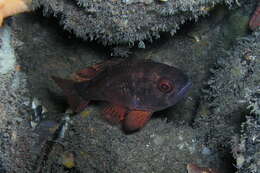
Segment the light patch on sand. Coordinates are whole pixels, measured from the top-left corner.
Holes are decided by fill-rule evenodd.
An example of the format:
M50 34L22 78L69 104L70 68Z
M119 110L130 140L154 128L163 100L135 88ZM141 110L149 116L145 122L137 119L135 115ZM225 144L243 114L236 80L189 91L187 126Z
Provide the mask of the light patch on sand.
M14 50L12 46L11 45L11 28L7 26L0 28L0 74L6 74L12 70L14 69L15 63L16 62L15 59Z

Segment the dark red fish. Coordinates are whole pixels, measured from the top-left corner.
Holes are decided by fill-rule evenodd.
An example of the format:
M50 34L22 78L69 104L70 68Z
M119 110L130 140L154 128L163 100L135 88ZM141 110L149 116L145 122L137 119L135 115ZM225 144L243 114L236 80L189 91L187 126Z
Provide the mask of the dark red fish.
M260 0L258 0L256 9L253 15L250 20L249 25L250 29L253 30L257 29L257 27L260 27Z
M63 90L68 99L68 101L72 108L77 112L82 111L86 106L90 100L99 100L108 102L109 104L104 110L105 118L113 122L122 122L124 130L131 131L136 130L144 126L151 116L153 112L161 110L173 105L179 101L185 94L191 86L191 82L189 81L187 76L178 69L174 67L160 63L154 62L150 60L119 60L117 61L110 61L98 64L76 73L76 77L79 81L73 81L52 77L55 81Z

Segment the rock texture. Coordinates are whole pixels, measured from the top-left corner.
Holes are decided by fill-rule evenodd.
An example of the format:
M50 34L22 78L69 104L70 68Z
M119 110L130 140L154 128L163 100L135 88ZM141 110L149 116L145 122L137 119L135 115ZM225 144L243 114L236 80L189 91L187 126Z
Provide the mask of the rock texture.
M243 4L243 1L239 2L234 0L198 0L200 1L188 0L148 1L149 0L139 1L131 1L111 0L107 1L91 0L92 1L84 0L33 0L33 7L36 8L43 7L44 14L50 15L51 14L59 18L60 22L64 27L65 29L74 33L79 37L88 40L96 40L106 45L112 45L124 44L130 46L136 44L140 47L143 47L145 40L151 41L155 38L160 38L160 32L170 32L173 36L183 23L190 20L196 20L201 16L208 14L209 11L218 4L225 4L228 6L235 6Z

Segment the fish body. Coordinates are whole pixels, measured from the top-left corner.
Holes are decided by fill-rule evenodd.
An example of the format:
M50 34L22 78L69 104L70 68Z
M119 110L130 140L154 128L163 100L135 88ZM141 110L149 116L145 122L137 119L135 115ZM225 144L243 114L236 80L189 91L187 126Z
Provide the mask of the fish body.
M110 106L105 110L105 114L110 114L106 117L109 119L113 119L117 116L118 121L123 121L127 129L134 130L141 128L150 118L153 112L164 109L177 103L186 93L191 86L191 83L186 75L180 70L174 67L165 64L154 62L150 60L120 60L113 62L103 63L99 69L93 69L93 67L88 68L78 73L83 79L79 82L74 82L57 78L53 78L59 86L65 91L64 93L69 97L73 96L74 103L77 102L79 106L83 101L96 100L110 102Z

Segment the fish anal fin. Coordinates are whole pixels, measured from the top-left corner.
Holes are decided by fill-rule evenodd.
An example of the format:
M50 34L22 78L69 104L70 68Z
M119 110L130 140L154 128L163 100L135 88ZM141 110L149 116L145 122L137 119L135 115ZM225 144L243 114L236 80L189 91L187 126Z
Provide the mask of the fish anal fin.
M126 116L123 123L123 129L128 132L135 131L141 128L150 120L152 113L153 112L139 110L136 110L129 112Z
M122 121L125 117L126 112L126 108L122 107L123 106L108 104L104 109L102 115L103 113L104 118L109 122L112 124L117 124Z
M71 109L75 112L80 112L84 110L87 106L89 102L88 100L85 100L81 97L80 97L75 89L74 85L75 83L74 81L60 78L52 76L52 78L58 86L62 89L64 94L67 98L67 101Z

